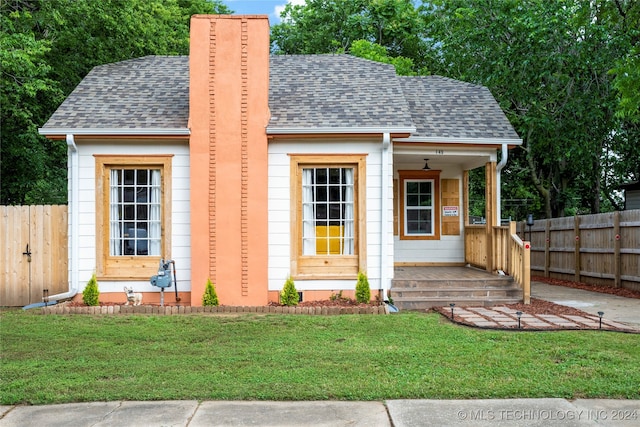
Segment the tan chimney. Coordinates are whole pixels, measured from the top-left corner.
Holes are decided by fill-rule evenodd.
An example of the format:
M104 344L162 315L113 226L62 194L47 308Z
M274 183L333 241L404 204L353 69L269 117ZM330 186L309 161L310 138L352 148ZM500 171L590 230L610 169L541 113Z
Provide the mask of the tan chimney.
M269 119L268 100L269 70L269 25L267 16L196 15L191 18L190 51L190 103L189 124L191 131L190 143L191 249L191 305L201 305L207 278L213 280L221 305L265 305L267 301L267 148L266 127Z

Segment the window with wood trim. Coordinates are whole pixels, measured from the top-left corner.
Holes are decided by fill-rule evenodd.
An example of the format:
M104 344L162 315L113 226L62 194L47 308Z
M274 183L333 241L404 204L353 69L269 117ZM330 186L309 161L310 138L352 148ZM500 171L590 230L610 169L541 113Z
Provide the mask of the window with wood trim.
M365 199L365 157L360 155L335 156L295 155L291 157L292 219L292 276L300 278L331 278L356 277L358 272L364 268L365 250Z
M400 203L400 239L407 240L415 239L436 240L440 238L440 198L439 171L399 171Z
M97 277L104 280L117 280L148 279L156 271L160 258L169 258L170 208L171 156L104 156L96 155L96 219Z

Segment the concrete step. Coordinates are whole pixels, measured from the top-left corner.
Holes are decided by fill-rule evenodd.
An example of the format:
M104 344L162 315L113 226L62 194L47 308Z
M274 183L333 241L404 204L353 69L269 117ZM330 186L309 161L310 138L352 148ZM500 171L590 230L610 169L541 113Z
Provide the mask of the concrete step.
M483 288L487 286L508 286L514 283L513 278L509 276L494 276L496 277L479 279L475 278L447 279L392 279L392 288L418 288L427 287L431 289L440 288L463 288L472 289Z
M474 298L470 297L466 298L455 298L457 299L434 297L417 297L413 298L399 297L394 297L391 293L394 305L401 310L424 310L436 307L449 307L450 303L455 303L457 307L471 306L476 307L488 307L507 304L513 304L521 302L521 297L512 297L494 298L482 297Z
M468 289L464 288L438 288L434 289L428 288L398 288L394 287L390 291L394 299L397 297L402 298L413 298L424 297L441 298L445 299L448 298L452 299L469 297L474 298L509 297L520 297L523 291L519 288L514 286L506 286L504 287L489 287Z
M402 310L421 310L439 306L448 306L453 302L458 306L491 306L503 304L509 304L521 302L522 296L522 290L510 276L495 276L484 278L428 279L394 279L389 293L396 306Z

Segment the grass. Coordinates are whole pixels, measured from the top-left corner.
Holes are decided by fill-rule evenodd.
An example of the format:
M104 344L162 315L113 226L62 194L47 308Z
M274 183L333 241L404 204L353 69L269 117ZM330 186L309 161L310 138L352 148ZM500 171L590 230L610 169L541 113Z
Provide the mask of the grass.
M1 359L0 372L0 404L44 404L85 401L191 399L204 400L324 400L374 400L408 398L502 398L531 397L640 398L640 336L599 331L515 332L476 330L451 324L436 314L403 313L386 316L347 315L343 316L265 315L210 316L196 315L166 316L119 315L115 316L44 315L8 309L0 314Z

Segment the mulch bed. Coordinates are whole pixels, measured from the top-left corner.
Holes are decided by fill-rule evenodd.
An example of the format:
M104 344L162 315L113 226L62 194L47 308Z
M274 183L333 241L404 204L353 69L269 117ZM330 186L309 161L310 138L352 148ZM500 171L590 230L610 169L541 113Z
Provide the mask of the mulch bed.
M312 301L305 301L298 303L297 307L375 307L382 305L376 302L366 304L358 303L355 300L346 298L339 298L337 299L332 299ZM270 302L268 306L282 306L281 304L274 302Z

